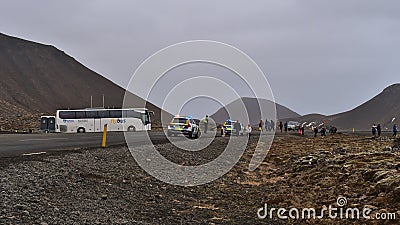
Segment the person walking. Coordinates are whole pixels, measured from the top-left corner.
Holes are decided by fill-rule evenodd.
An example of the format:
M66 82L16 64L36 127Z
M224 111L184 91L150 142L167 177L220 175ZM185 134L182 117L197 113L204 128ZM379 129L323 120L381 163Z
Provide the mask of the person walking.
M283 131L283 124L281 120L280 122L279 126L280 130L281 134Z
M237 123L236 121L234 125L235 133L238 137L240 134L241 129L241 125L239 121L237 121Z
M375 124L374 123L372 127L371 128L372 134L375 138L376 134L376 128L377 128Z
M284 129L286 133L288 130L288 122L286 121L284 125Z
M317 137L318 132L318 128L316 126L314 129L314 137Z
M377 132L379 138L381 135L381 126L379 123L377 126Z
M250 137L252 130L252 128L250 124L248 124L246 130L249 137Z
M208 115L206 115L206 117L204 119L204 133L206 134L208 130Z
M275 124L273 120L270 121L271 129L274 133L275 129Z
M264 125L262 118L259 122L259 131L262 131L263 129L263 123Z
M396 137L397 135L397 126L395 123L393 126L393 136Z
M301 134L304 135L305 130L304 125L299 129L301 130Z
M320 132L321 132L321 136L326 136L326 129L327 128L323 127Z

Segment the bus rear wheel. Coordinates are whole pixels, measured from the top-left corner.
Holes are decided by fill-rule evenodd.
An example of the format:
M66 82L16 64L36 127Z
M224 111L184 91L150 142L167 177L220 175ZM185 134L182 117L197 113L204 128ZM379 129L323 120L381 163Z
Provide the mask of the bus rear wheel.
M131 127L128 127L128 132L135 132L136 130L137 129L133 126L129 126Z
M80 133L85 133L85 128L79 127L81 128L78 128L77 132Z

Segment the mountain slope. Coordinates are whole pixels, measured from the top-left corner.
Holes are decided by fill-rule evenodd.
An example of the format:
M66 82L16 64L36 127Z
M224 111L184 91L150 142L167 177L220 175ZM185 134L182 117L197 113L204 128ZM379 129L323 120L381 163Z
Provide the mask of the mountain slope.
M102 96L105 95L105 107L121 107L122 105L125 90L112 82L84 66L68 55L52 46L36 43L5 35L0 33L0 117L6 118L17 114L26 116L28 114L34 115L46 113L47 114L54 114L57 109L78 108L85 108L90 107L90 96L93 96L93 107L102 106ZM130 98L133 103L132 107L139 107L143 106L145 101L137 96L131 94ZM159 118L160 109L148 102L146 106L157 114ZM9 110L11 105L14 110ZM6 125L3 124L3 130Z
M384 127L391 128L393 124L391 119L395 118L400 119L400 84L395 84L386 88L379 94L370 100L350 111L328 117L336 123L341 127L349 129L353 127L357 129L368 129L374 123L380 123ZM395 120L394 122L399 122Z
M215 121L220 123L224 121L229 117L226 108L236 109L240 109L241 102L242 100L244 104L249 116L250 122L253 125L258 123L261 117L264 121L266 118L271 121L272 117L274 104L276 108L277 119L292 118L299 117L300 115L286 107L279 104L275 104L271 101L263 99L259 99L260 104L256 98L252 98L244 97L233 102L229 104L224 108L220 109L211 116ZM259 108L259 104L263 110L266 115L262 115ZM232 117L232 119L237 119L235 118Z
M325 120L328 124L331 124L343 130L351 130L353 127L357 130L369 130L372 125L380 123L384 129L390 130L394 123L399 123L400 115L400 84L395 84L386 88L379 94L370 100L355 108L349 111L328 116L309 114L295 119L302 122L321 122Z

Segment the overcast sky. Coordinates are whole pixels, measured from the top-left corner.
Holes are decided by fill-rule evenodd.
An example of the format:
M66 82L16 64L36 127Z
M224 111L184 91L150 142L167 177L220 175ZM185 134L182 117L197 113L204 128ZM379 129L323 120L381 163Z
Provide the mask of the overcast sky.
M88 67L122 86L126 87L131 76L135 70L145 59L158 50L172 44L193 39L204 39L220 41L237 47L253 58L266 75L277 102L286 106L301 114L316 112L326 114L332 114L351 109L376 95L388 85L400 82L400 1L368 1L364 0L302 1L177 1L62 1L25 1L12 0L1 1L0 14L0 31L6 34L56 46ZM198 68L201 74L210 70ZM158 104L157 99L152 99Z

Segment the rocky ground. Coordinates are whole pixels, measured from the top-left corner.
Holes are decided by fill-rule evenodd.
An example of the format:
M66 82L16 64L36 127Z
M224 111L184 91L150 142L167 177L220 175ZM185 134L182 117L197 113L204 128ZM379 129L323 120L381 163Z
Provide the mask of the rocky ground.
M26 132L30 130L28 129L34 130L38 130L40 125L40 116L44 115L36 112L29 112L23 108L10 103L6 101L0 99L0 132Z
M305 137L293 135L277 135L268 156L259 168L252 172L247 170L258 136L251 137L247 150L242 158L230 172L213 182L195 187L185 187L170 185L157 180L140 168L125 146L103 149L87 149L69 152L55 152L42 155L25 156L0 159L0 224L191 224L282 224L286 223L299 224L398 224L400 215L400 154L395 147L400 144L387 137L379 138L351 135L335 135L322 138ZM373 217L376 213L396 212L397 220L356 220L330 219L325 215L324 219L290 220L278 219L275 213L274 218L258 219L257 214L258 209L264 206L289 209L295 207L299 209L313 207L319 211L324 206L337 206L337 197L347 197L346 207L371 208ZM160 144L156 147L163 155L179 164L192 164L208 162L220 154L229 138L217 138L205 151L195 152L182 151L168 144Z

